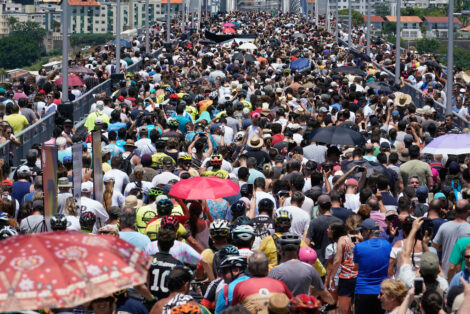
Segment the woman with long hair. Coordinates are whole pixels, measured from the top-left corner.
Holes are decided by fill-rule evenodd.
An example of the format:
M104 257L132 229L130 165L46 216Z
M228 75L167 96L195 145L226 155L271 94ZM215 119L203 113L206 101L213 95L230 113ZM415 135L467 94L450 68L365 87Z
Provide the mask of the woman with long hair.
M209 248L209 226L213 219L207 206L196 201L192 201L189 205L189 211L190 215L187 224L191 233L191 236L197 240L201 245L205 249ZM203 211L207 219L201 219L200 216Z
M79 212L78 207L74 198L75 197L68 197L65 202L64 211L64 213L68 222L66 231L67 230L73 230L80 231L81 229L79 219Z
M107 212L110 208L112 206L116 206L121 207L124 203L125 199L121 192L118 191L114 189L114 180L109 177L105 179L104 184L105 189L103 193L103 202L102 200L103 205Z
M360 226L362 219L358 214L352 214L346 220L345 225L347 234L339 238L331 272L328 275L326 281L327 287L336 288L334 277L339 270L337 290L338 296L338 314L348 313L352 313L351 306L351 301L354 294L356 278L358 273L353 260L353 255L355 244L358 243L356 228Z

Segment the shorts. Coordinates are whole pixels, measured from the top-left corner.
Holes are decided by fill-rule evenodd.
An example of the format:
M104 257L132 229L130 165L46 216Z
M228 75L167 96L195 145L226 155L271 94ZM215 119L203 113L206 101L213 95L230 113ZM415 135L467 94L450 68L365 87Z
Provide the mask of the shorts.
M379 298L378 300L378 295L362 294L356 294L354 298L355 298L354 302L355 306L355 314L383 314L386 312L381 308L381 304Z
M338 287L338 296L344 297L348 297L352 298L354 295L355 288L356 282L356 278L345 279L339 278Z

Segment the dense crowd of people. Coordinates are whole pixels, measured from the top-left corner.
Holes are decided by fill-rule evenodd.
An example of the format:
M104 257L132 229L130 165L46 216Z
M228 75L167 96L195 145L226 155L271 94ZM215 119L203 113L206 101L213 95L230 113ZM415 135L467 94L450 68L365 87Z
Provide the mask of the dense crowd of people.
M232 23L238 34L257 35L249 45L235 40L219 43L206 39L203 31L192 33L182 40L176 26L171 45L164 45L165 27L152 28L151 49L163 48L157 58L146 56L142 38L133 39L131 48L122 48L121 68L126 77L113 87L112 95L98 94L85 123L86 132L75 131L73 121L65 119L46 144L58 146L58 210L52 217L45 217L40 147L29 150L25 164L17 168L8 179L9 161L3 161L0 208L0 238L5 239L20 234L67 230L116 235L145 252L152 259L147 284L98 299L70 311L149 313L385 313L467 313L470 306L469 270L470 264L470 177L468 155L423 154L421 150L435 138L445 134L469 133L453 116L439 117L433 101L445 101L445 71L430 58L410 52L403 56L401 85L373 64L372 60L386 68L394 68L394 49L386 42L374 44L370 56L351 52L334 41L334 36L306 17L237 12L213 17L201 29L220 34L226 23ZM60 106L60 90L52 82L54 75L41 70L35 80L29 78L6 90L0 88L1 140L14 140L17 133ZM231 180L239 185L239 194L217 199L187 200L172 197L169 192L175 183L199 176ZM114 50L104 45L88 57L77 56L73 64L93 71L82 76L88 90L114 74ZM313 134L324 127L348 128L361 136L366 144L342 145L314 140ZM102 144L103 196L97 198L93 184L92 131L101 133ZM83 143L81 197L76 200L72 194L72 143ZM459 74L455 81L454 111L463 116L469 115L465 74ZM419 107L401 90L406 82L422 90L424 106ZM365 31L355 28L353 39L359 50L364 50ZM140 71L127 74L126 67L142 60ZM307 68L296 69L291 65L301 58L309 61ZM79 97L85 89L71 88L69 97Z

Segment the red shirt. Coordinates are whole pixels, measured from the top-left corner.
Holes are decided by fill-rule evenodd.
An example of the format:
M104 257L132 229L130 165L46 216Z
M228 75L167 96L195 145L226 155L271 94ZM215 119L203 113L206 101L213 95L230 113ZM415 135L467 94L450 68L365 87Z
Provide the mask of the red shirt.
M275 143L282 142L284 139L284 135L282 134L276 134L272 136L272 145L277 144Z
M235 287L233 293L232 306L233 306L239 303L243 304L248 310L255 313L259 310L266 308L266 302L269 302L269 297L273 294L279 293L287 295L290 300L293 296L286 284L279 280L268 277L261 277L259 278L255 277L238 283Z

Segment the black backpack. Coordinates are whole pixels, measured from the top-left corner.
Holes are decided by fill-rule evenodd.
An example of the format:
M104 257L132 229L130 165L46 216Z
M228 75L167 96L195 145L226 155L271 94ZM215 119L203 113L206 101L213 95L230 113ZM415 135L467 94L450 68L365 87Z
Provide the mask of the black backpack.
M121 164L121 170L125 172L128 176L129 175L132 173L132 166L131 161L132 157L136 154L132 153L130 155L125 158L122 159Z

